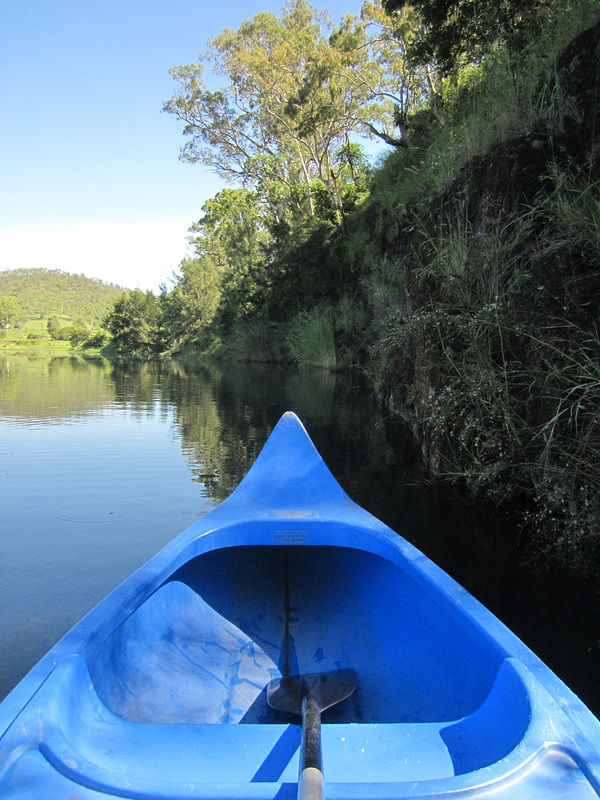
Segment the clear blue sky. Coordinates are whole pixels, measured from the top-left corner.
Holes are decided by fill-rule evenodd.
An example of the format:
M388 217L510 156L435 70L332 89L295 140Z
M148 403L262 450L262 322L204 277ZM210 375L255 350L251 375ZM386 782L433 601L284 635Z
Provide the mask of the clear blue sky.
M160 110L176 86L168 71L173 65L195 61L208 40L226 27L237 28L241 22L266 9L280 15L284 0L239 0L230 3L213 0L0 0L0 269L41 267L79 273L132 288L155 289L170 277L186 253L187 229L201 214L201 205L224 185L201 165L182 164L177 158L184 141L181 123ZM359 14L362 0L324 0L312 4L329 10L332 21L338 23L345 13Z

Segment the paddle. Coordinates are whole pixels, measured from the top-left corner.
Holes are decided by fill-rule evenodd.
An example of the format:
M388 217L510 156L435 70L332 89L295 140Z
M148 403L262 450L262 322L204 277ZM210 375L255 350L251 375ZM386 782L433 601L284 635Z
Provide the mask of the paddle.
M277 710L302 716L302 731L300 768L298 784L298 800L323 800L323 785L321 739L321 712L342 701L353 693L356 685L356 674L351 668L342 670L280 678L269 682L267 689L267 700L270 706Z

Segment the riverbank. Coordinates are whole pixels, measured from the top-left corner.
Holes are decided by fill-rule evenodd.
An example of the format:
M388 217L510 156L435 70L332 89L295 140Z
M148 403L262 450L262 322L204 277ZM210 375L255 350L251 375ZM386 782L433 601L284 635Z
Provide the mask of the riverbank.
M381 246L383 296L371 332L368 368L389 417L410 426L421 457L432 473L460 483L469 495L523 508L521 524L540 560L582 571L598 569L600 510L600 341L596 327L600 306L600 166L597 156L600 139L600 78L598 71L600 24L579 35L559 56L551 84L543 87L554 92L552 114L530 131L497 144L465 165L455 179L432 197L416 197L401 210L377 209L397 231L392 243Z
M346 220L343 232L329 242L330 268L341 260L346 281L342 294L282 322L256 315L233 324L220 347L229 358L245 361L289 360L298 365L343 368L357 366L368 374L389 422L406 448L405 428L411 431L411 451L434 477L455 483L468 497L519 511L521 529L537 566L596 573L600 566L600 549L596 541L600 522L600 343L596 325L600 310L600 73L600 26L596 21L555 53L535 42L517 66L500 47L448 111L443 124L430 119L425 146L394 152L375 176L368 198Z

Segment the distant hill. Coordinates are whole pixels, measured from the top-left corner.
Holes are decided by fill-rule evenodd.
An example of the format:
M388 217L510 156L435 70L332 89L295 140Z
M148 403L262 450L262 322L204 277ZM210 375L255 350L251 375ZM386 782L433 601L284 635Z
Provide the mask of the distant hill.
M80 319L92 324L102 318L113 301L124 291L122 287L84 276L61 271L40 269L20 269L0 271L0 296L14 297L22 311L22 319L42 318L57 315L75 320Z

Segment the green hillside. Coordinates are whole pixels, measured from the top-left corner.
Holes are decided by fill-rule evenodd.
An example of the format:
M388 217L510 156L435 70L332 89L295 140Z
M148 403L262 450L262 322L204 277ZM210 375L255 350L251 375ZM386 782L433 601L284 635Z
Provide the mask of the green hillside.
M0 349L16 348L53 350L66 348L80 344L98 330L102 320L114 302L123 292L124 288L82 275L71 274L58 270L34 269L18 269L0 271Z
M40 268L7 270L0 272L0 296L11 297L15 299L19 307L22 321L44 318L54 315L71 319L80 319L90 326L94 326L104 315L114 300L124 291L122 287L104 283L100 280L56 270L48 270Z

